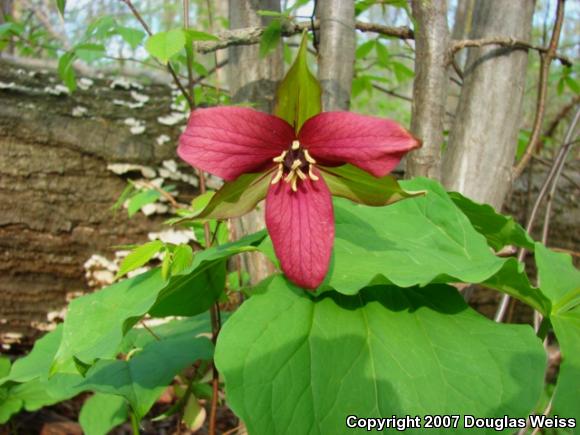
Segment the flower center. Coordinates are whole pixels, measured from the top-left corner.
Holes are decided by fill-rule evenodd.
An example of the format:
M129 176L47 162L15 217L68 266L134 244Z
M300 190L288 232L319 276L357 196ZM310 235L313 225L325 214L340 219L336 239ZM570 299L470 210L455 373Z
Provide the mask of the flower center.
M312 158L307 150L302 148L298 140L294 140L289 150L282 152L279 156L274 158L273 161L278 164L278 169L271 183L272 185L277 184L281 179L290 184L292 190L296 193L298 180L305 180L309 178L313 181L320 180L313 172L313 168L316 161Z

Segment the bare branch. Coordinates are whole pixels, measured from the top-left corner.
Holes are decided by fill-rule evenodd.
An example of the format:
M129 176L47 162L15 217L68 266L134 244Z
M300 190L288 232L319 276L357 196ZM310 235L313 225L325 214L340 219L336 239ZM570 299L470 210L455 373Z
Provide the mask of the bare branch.
M259 43L265 27L261 26L252 26L243 28L227 30L216 34L220 41L201 41L196 43L197 51L201 53L207 53L233 46L240 45L251 45ZM414 39L414 34L410 28L405 26L395 27L357 21L355 24L356 29L363 32L371 32L402 39ZM287 37L301 33L305 30L314 30L319 29L320 23L317 19L312 26L311 21L306 21L295 23L289 21L283 24L282 35Z
M456 40L451 43L450 52L451 59L459 51L465 48L480 47L490 45L496 45L507 48L534 50L542 54L546 54L550 48L535 45L513 38L493 37L491 38L486 38L466 40ZM564 66L572 66L573 64L572 60L566 56L558 53L554 53L553 58L559 60Z
M552 190L555 190L555 186L561 173L568 153L573 143L572 138L576 127L580 118L580 110L577 110L565 136L563 143L558 152L553 162L550 170L542 186L534 204L526 226L526 231L530 233L534 224L541 204L547 193L551 186L551 194L553 194ZM497 322L502 322L504 318L510 299L510 295L504 294L498 307L494 320ZM518 254L518 261L523 262L527 251L521 247ZM545 223L544 233L547 229Z
M542 121L543 121L547 97L547 91L550 65L556 54L564 17L564 0L558 0L555 22L548 50L541 55L540 75L538 89L538 95L535 116L531 136L526 148L525 153L515 167L513 173L513 179L517 178L523 171L530 160L532 155L535 151L541 135Z

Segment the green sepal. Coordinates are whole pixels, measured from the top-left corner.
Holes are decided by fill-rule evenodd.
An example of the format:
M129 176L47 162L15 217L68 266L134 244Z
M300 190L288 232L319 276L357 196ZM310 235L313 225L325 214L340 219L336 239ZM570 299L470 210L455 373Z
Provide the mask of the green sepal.
M325 167L320 168L323 177L333 195L345 198L357 203L372 206L382 206L394 203L403 199L424 195L426 191L405 191L394 177L389 175L379 178L375 177L364 171L354 166L348 164L342 166L333 168Z
M298 132L306 120L316 115L322 111L321 97L322 93L320 85L318 81L308 68L307 57L307 44L308 40L306 31L304 32L302 38L301 44L295 60L278 88L276 98L275 115L287 121L290 125L294 126L296 132Z
M226 182L215 194L204 208L196 214L189 216L183 220L202 219L227 219L241 216L252 210L266 196L271 179L270 172L260 173L243 174L235 180L230 182Z

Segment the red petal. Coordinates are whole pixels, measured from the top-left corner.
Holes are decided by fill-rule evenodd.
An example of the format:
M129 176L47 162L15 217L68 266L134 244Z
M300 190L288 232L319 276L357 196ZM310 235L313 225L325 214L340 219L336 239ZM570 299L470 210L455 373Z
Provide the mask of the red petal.
M299 140L315 159L324 164L335 164L350 163L378 177L384 176L395 168L405 153L421 146L420 141L412 136L408 131L394 121L382 118L360 115L348 112L323 112L307 120L299 134Z
M288 148L295 137L293 128L281 119L249 108L233 107L215 107L217 108L199 109L192 112L186 130L180 137L178 151L179 156L188 163L195 167L230 181L247 172L258 172L275 157Z
M270 187L266 200L266 223L274 248L276 255L280 261L282 269L290 280L303 288L314 289L320 285L324 279L328 270L334 237L334 219L331 195L325 183L319 173L315 171L320 178L318 181L305 180L299 182L297 193L291 190L289 183L282 181Z

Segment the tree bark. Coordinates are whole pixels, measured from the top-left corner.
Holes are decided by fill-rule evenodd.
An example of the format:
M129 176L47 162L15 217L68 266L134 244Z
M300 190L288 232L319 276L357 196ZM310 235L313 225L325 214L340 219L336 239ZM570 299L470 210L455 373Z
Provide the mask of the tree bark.
M279 82L283 75L283 64L282 49L281 44L265 58L261 58L258 45L252 46L234 46L229 48L228 76L230 92L234 103L252 103L256 108L265 112L272 112L274 107L275 93ZM280 2L276 0L230 0L229 7L230 29L254 26L266 26L271 18L258 15L257 10L269 10L280 11ZM255 284L272 273L273 267L269 261L260 253L250 253L242 256L244 268L250 272L251 284ZM263 202L258 208L239 219L235 220L233 225L236 237L255 232L265 227Z
M464 81L459 103L442 168L442 179L447 189L459 191L477 201L487 202L499 210L511 185L511 172L520 125L528 54L523 50L514 50L489 46L470 50L464 73ZM534 7L534 0L516 0L507 2L496 0L476 2L471 39L495 36L512 37L529 41Z
M319 0L318 4L317 13L320 23L319 71L318 75L323 90L322 101L324 111L341 110L348 110L350 105L351 90L354 71L354 67L356 44L355 15L354 0Z
M60 82L53 73L37 71L0 61L0 201L2 205L0 216L0 332L17 332L32 335L36 326L47 322L47 313L65 307L67 294L89 291L83 265L94 253L113 258L114 246L145 242L149 231L159 231L162 219L136 215L129 221L125 209L113 214L110 209L126 185L125 180L107 169L107 163L118 162L156 166L166 159L176 159L175 149L180 127L160 124L156 118L170 114L171 90L167 85L153 85L137 91L151 99L141 108L132 109L113 103L120 100L136 103L129 90L111 88L111 80L93 79L94 83L88 90L79 89L72 95L53 95L46 91ZM140 119L146 127L145 133L134 135L124 121L128 118ZM83 106L87 111L79 116L72 115L75 110ZM161 145L157 145L157 137L167 135L168 140ZM179 191L187 191L187 185L179 185Z
M422 148L410 154L407 160L406 176L410 178L416 176L424 176L436 179L440 179L441 150L444 139L443 135L448 79L447 71L449 35L447 20L447 0L436 1L420 0L413 2L413 15L417 23L415 34L415 76L413 88L413 97L411 131L423 142Z

